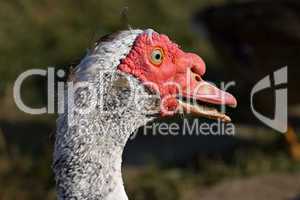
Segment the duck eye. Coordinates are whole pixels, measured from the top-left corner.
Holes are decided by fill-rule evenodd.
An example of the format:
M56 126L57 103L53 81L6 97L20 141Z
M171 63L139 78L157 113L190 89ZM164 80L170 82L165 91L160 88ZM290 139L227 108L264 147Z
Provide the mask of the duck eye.
M163 50L160 48L155 48L151 53L151 57L150 59L152 63L152 64L157 65L161 64L163 60L163 55L164 57Z

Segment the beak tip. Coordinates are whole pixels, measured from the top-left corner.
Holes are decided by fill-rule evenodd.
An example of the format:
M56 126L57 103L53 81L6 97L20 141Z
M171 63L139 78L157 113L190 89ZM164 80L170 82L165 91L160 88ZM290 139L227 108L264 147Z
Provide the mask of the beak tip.
M237 101L238 100L234 99L233 103L229 105L230 107L235 108L237 107Z
M237 107L237 103L235 104L230 105L230 107L235 108Z
M232 95L230 94L228 95L230 95L228 100L229 100L228 104L227 105L233 108L236 108L238 103L237 102L236 98Z

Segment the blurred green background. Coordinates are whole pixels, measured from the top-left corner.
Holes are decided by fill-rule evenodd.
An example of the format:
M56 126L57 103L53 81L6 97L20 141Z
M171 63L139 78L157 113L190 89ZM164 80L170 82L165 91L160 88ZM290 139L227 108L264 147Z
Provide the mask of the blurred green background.
M293 149L299 150L298 140L292 136L293 141L289 143L286 137L261 124L251 115L248 98L245 94L254 83L272 71L273 67L280 67L284 64L289 64L290 69L296 69L299 62L299 51L300 31L296 28L300 23L300 19L297 14L300 10L297 1L285 1L277 4L271 1L243 6L242 1L209 0L154 0L150 1L132 0L123 1L119 0L104 1L100 0L73 1L69 0L42 0L10 1L0 0L0 191L0 199L7 200L18 199L55 199L54 180L51 167L56 115L44 115L34 116L23 113L17 109L12 96L12 86L18 75L28 69L53 67L66 69L81 58L97 39L104 35L127 27L126 22L133 28L151 28L167 35L185 50L196 52L205 60L207 67L207 78L216 81L237 79L237 87L233 91L241 103L240 108L231 111L236 128L236 136L211 136L188 139L172 136L151 138L141 136L131 142L125 152L125 162L124 173L125 185L130 199L143 200L152 200L237 199L296 199L300 193L300 166L297 155L291 153ZM46 83L44 79L38 78L24 82L22 96L27 105L37 107L46 104ZM290 93L293 99L297 99L299 82L296 73L292 73L293 85L289 84ZM242 48L258 52L269 52L269 56L247 52L246 63L243 54L239 57L235 57ZM267 98L261 97L259 107L268 107L273 96L267 93ZM168 144L173 157L164 159L162 155L169 155L159 146ZM298 132L298 116L293 116L290 120L290 126ZM274 42L268 42L273 37L261 36L260 30L277 36ZM277 24L278 13L284 13L282 25ZM285 54L272 50L285 45ZM165 121L177 121L182 124L182 118L176 117ZM146 141L151 141L151 146L145 149ZM267 70L259 73L259 68ZM246 77L252 77L248 83ZM286 30L290 34L282 34ZM255 16L254 21L248 20ZM237 44L238 48L231 51ZM270 12L273 7L276 12ZM294 100L293 105L299 105Z

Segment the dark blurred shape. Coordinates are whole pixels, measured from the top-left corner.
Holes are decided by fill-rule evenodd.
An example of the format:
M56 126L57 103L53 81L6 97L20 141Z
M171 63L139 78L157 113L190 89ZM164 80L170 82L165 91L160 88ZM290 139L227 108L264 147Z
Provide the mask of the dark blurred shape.
M279 1L253 1L242 3L233 3L223 6L213 7L209 7L197 13L193 19L194 23L197 27L208 31L211 40L219 53L224 59L226 67L223 74L229 79L237 82L234 93L238 98L240 104L237 118L239 122L246 121L257 121L252 114L250 108L250 92L253 86L261 79L277 69L288 66L288 73L289 105L300 104L299 82L300 66L300 1L294 0L283 0ZM266 91L254 98L255 105L258 109L268 113L272 112L274 101L273 99L274 95L272 91Z
M300 195L297 195L296 197L289 199L292 200L300 200Z

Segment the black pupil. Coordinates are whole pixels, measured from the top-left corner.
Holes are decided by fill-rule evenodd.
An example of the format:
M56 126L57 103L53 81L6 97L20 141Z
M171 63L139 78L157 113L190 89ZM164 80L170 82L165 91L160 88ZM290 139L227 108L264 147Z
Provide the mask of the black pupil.
M155 59L159 60L161 57L161 55L157 53L156 55L155 53Z

